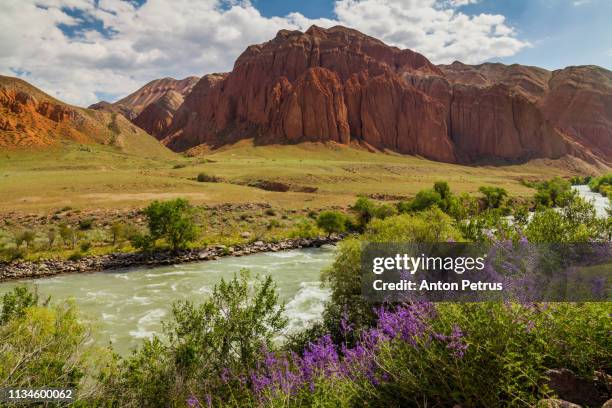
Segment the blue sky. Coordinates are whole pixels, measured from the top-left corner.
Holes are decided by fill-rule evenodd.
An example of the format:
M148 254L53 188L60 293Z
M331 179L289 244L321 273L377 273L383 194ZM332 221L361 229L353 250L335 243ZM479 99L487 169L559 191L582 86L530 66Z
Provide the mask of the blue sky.
M328 27L339 24L354 28L390 44L422 53L434 63L449 63L456 60L471 64L494 61L535 65L554 70L571 65L596 64L612 70L612 0L253 0L1 0L0 25L0 74L21 77L57 97L70 103L85 106L101 99L116 100L154 79L168 76L176 78L231 70L234 62L247 46L269 40L281 29L305 30L312 24Z
M462 11L470 15L484 13L504 15L508 24L516 29L520 38L527 40L533 45L510 57L489 59L493 61L534 65L550 69L556 69L571 65L582 65L593 64L612 69L612 0L483 0L461 7ZM295 10L310 18L334 18L334 0L310 0L306 1L286 0L253 0L252 2L266 17L283 16Z

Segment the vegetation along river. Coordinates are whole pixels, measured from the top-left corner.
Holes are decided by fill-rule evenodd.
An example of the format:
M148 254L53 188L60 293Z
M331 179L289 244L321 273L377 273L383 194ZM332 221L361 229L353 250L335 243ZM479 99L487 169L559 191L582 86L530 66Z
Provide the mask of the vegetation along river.
M69 298L73 298L82 313L96 322L95 339L98 344L105 345L110 341L117 352L125 355L143 339L161 331L161 321L170 319L172 303L178 300L190 300L197 304L210 295L214 286L223 278L230 279L234 273L246 267L254 274L271 275L278 287L281 300L286 303L286 313L289 320L288 331L298 330L319 319L323 310L323 303L330 293L320 287L320 271L331 263L335 247L331 246L264 253L241 257L226 257L218 260L159 267L100 272L88 274L72 274L21 282L16 281L0 284L0 295L25 282L29 285L37 285L42 299L51 296L52 302Z
M159 267L100 272L88 274L71 274L39 279L32 281L13 281L0 284L0 295L25 282L29 285L37 285L42 298L50 296L53 302L72 297L83 314L96 322L95 340L101 345L111 342L116 351L125 354L143 339L161 331L161 321L171 319L171 308L174 301L188 299L198 303L210 294L213 288L222 278L229 279L242 268L249 268L254 274L271 275L278 286L281 298L286 304L286 313L289 320L288 332L298 330L321 318L324 302L330 293L320 286L320 271L331 263L334 252L334 246L323 247L263 253L242 257L226 257L218 260ZM605 216L605 209L608 204L607 198L590 191L587 186L576 186L580 195L593 202L600 216Z

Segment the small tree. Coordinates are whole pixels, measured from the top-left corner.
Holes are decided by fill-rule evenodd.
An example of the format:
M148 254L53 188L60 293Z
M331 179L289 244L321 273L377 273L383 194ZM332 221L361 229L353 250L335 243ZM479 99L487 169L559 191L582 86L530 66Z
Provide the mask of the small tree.
M360 228L363 230L375 215L376 207L374 203L368 199L364 197L360 197L356 202L351 208L352 211L356 212Z
M51 249L54 243L57 236L57 231L54 227L50 227L47 232L48 248Z
M505 189L498 187L486 186L482 186L478 189L484 196L486 208L498 208L502 205L504 200L508 195L507 191Z
M18 248L19 247L24 243L25 243L27 248L29 248L34 240L36 235L34 231L30 230L23 230L15 237L15 241Z
M436 191L440 196L442 200L449 200L452 195L450 188L447 182L445 181L438 181L434 183L434 191Z
M112 245L115 246L119 241L125 237L126 230L126 226L125 223L121 222L114 222L111 227L112 241Z
M335 211L325 211L320 213L317 219L317 226L325 231L328 235L328 238L333 233L341 233L345 231L346 225L346 217L342 213Z
M74 248L76 240L76 234L73 228L66 223L62 223L59 227L59 233L64 245L71 244L73 248Z
M420 211L436 206L440 208L443 206L443 201L441 195L437 191L430 189L419 191L415 197L411 202L410 206L412 211Z
M182 248L184 248L197 237L197 230L193 216L193 209L187 200L179 198L177 199L163 202L155 201L144 209L144 213L148 219L149 234L152 240L163 238L170 244L175 252Z

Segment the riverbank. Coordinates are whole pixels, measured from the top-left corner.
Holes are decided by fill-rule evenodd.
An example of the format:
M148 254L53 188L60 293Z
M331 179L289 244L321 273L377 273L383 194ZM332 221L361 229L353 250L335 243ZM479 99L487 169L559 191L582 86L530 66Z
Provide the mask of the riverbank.
M318 247L328 244L335 244L344 237L333 234L331 237L302 238L290 239L277 242L270 242L256 241L252 243L227 247L222 245L211 246L204 248L184 250L178 252L166 251L126 253L116 253L99 256L85 256L78 260L43 260L36 262L22 262L0 263L0 282L21 279L32 279L70 273L82 273L129 268L140 266L155 266L176 264L200 261L214 260L227 256L237 257L264 252L275 252L293 249Z

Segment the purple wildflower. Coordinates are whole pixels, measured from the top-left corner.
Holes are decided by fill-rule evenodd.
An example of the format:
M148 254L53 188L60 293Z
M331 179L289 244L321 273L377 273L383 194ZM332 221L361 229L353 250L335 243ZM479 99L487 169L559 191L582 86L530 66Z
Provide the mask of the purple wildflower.
M186 402L188 407L191 408L200 408L201 406L198 400L195 396L192 395Z

